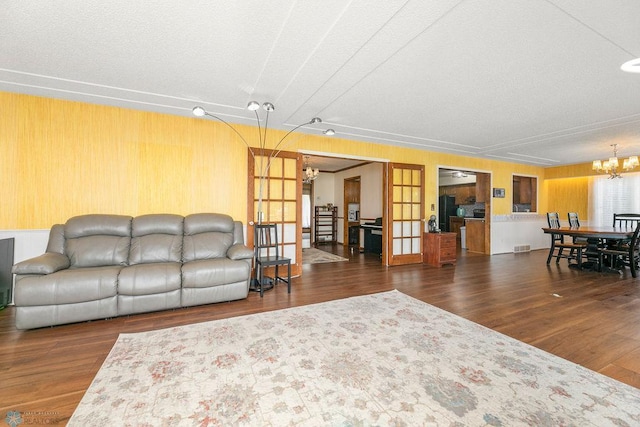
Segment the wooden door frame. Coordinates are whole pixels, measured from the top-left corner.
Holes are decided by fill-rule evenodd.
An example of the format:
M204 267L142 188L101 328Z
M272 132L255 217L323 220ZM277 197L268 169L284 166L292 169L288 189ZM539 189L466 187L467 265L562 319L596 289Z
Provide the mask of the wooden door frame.
M484 232L485 230L484 254L491 255L491 225L492 199L493 195L492 190L492 171L480 170L471 168L458 166L438 165L436 167L436 188L435 192L436 196L436 208L435 212L438 212L439 207L438 204L438 198L440 185L439 178L439 169L456 170L472 172L483 177L487 180L484 187L485 213ZM478 178L476 178L476 186L477 184Z
M409 264L416 264L422 262L423 234L423 223L420 217L421 229L419 235L419 253L413 253L405 255L393 256L393 232L392 201L391 199L392 195L391 188L393 184L393 178L390 170L395 167L406 169L421 170L420 195L420 206L421 217L425 209L425 196L426 192L425 185L425 165L421 164L412 164L396 162L388 162L384 168L383 179L384 195L383 193L384 212L386 218L382 218L385 225L383 231L383 261L384 265L391 266Z
M301 153L285 151L274 152L274 150L264 149L257 153L257 155L269 157L276 153L277 155L273 158L287 158L296 160L296 211L295 232L296 236L295 249L295 263L291 263L291 272L292 276L299 276L302 272L302 223L301 219L302 211L302 179L303 157ZM247 203L247 234L246 245L253 250L254 244L253 238L254 232L255 211L254 206L256 197L255 180L255 159L248 149L248 180ZM263 200L268 194L268 187L269 179L267 174L267 182L266 195L263 195ZM284 243L283 236L280 236L280 241Z

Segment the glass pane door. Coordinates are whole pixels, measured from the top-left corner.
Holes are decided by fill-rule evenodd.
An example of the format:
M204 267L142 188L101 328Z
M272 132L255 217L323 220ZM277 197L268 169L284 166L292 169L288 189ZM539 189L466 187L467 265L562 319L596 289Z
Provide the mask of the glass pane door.
M279 152L274 158L272 150L265 150L260 154L256 153L255 158L249 154L250 185L248 196L250 200L248 218L253 218L253 222L261 223L277 224L279 246L278 253L282 256L292 258L292 274L298 275L302 267L298 261L301 257L301 246L296 243L301 241L301 227L299 227L299 219L301 215L301 207L297 202L300 198L302 191L301 177L298 177L298 172L302 170L302 159L297 153L285 152ZM249 223L247 235L253 239L253 227Z
M407 164L389 163L388 186L389 214L387 220L387 227L389 234L387 249L389 265L398 265L422 262L422 235L423 229L422 218L424 214L424 166Z

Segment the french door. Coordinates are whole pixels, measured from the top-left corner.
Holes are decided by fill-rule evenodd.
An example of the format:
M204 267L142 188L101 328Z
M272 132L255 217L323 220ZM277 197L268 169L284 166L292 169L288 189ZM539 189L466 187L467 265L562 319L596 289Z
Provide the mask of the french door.
M254 232L253 224L259 222L277 225L278 239L278 254L292 259L292 275L299 275L301 271L302 248L296 243L302 241L301 217L302 213L300 200L302 192L302 180L300 175L302 170L302 156L297 153L280 151L276 153L271 150L255 151L255 157L249 153L248 158L249 184L248 193L248 209L247 242L248 246L253 247Z
M386 221L387 237L386 252L388 265L402 265L422 262L422 242L424 206L424 165L418 165L394 163L388 163L386 176L387 185L386 198L387 216Z

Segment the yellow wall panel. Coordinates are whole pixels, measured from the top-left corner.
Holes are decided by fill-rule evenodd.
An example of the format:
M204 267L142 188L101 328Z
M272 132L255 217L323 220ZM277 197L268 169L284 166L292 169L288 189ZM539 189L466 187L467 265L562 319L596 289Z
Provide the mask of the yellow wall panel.
M581 164L576 164L557 167L551 167L546 169L545 176L548 179L568 178L582 176L586 176L597 175L597 173L592 170L592 163L583 163Z
M19 99L18 95L12 94L6 94L7 102L0 105L0 187L2 190L2 198L0 214L5 221L0 221L0 226L3 222L12 226L4 228L17 228L18 218L18 212L14 204L18 197L19 168L18 155L18 137L19 131L18 110Z
M551 179L544 182L545 187L543 191L548 195L548 203L546 211L540 211L541 215L547 212L558 212L561 220L563 224L567 222L567 212L577 212L580 219L584 221L588 221L588 177L579 177L577 178Z
M95 212L134 215L159 212L183 214L198 212L223 212L243 221L246 216L246 169L247 147L228 127L215 122L30 96L0 93L0 107L3 111L2 120L9 123L0 130L2 153L0 160L3 181L9 181L4 188L15 188L14 192L6 191L5 209L0 212L0 229L48 228L54 223L64 222L71 216Z
M3 189L3 208L0 212L0 229L21 229L48 228L75 215L94 212L136 215L157 212L184 214L199 212L222 212L246 223L247 207L247 145L227 126L214 120L175 116L82 103L0 92L0 143L0 183ZM544 213L550 205L560 210L575 206L582 218L586 218L586 191L583 180L573 183L550 182L549 178L572 178L588 174L586 165L550 169L498 161L308 134L291 134L279 148L294 152L301 150L330 154L383 159L398 163L425 165L425 217L431 214L430 205L438 202L437 175L439 166L492 172L492 187L505 188L506 198L491 200L493 214L510 214L513 173L539 177L539 212ZM259 140L257 127L233 125L253 148ZM267 148L273 148L286 133L269 129Z
M175 173L175 171L189 171L192 167L192 157L190 148L176 145L146 143L140 145L140 154L138 158L138 163L140 171L140 181L136 193L138 197L138 207L143 208L150 213L185 213L185 207L188 203L190 196L187 190L190 186L191 177L184 173Z

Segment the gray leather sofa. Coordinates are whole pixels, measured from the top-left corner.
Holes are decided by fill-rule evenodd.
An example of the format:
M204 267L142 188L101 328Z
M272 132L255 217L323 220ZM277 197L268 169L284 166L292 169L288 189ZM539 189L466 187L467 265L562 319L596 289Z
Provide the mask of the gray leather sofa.
M16 275L14 301L16 308L16 328L26 329L218 302L247 298L249 289L253 251L244 245L243 227L241 223L224 214L202 213L184 217L170 214L156 214L134 217L115 215L84 215L71 218L64 224L56 224L51 228L46 254L13 265L13 271Z

